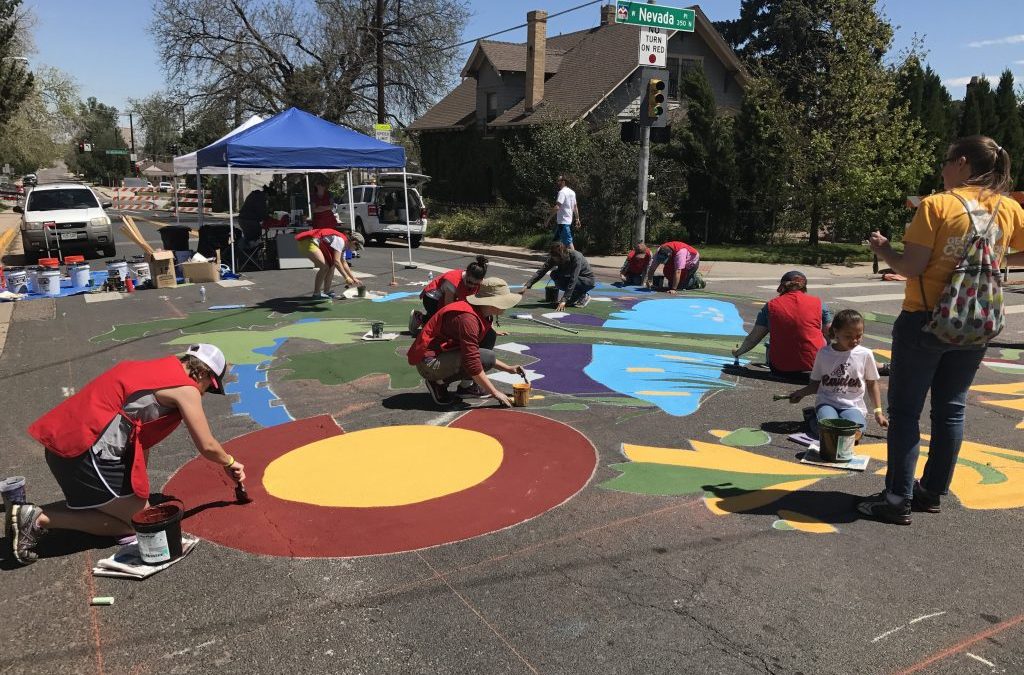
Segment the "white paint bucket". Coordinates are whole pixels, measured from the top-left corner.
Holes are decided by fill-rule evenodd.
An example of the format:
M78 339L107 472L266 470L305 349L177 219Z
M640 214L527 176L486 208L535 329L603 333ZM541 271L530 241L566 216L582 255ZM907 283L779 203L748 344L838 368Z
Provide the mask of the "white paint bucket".
M150 280L150 270L148 262L131 262L129 266L131 276L135 281L137 286Z
M23 294L29 292L29 288L26 271L21 268L10 268L5 270L4 275L6 282L8 292Z
M28 288L30 293L39 293L37 278L42 268L38 266L29 266L25 268Z
M107 267L108 277L112 279L116 275L123 283L128 277L128 273L129 269L128 264L125 260L120 260L118 261L111 261L107 263Z
M40 271L37 277L37 287L40 294L53 297L59 296L61 291L60 282L60 271L55 269L45 269Z
M72 279L72 286L76 288L85 288L89 286L91 271L90 266L86 263L78 263L69 267L69 275Z

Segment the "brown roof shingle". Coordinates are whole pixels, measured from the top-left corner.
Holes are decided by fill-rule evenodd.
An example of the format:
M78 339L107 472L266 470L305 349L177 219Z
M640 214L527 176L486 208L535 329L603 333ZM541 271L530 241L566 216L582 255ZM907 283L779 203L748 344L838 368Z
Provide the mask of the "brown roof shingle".
M477 83L474 78L465 78L457 87L429 110L421 117L413 122L407 129L415 131L432 130L458 130L464 128L473 122L476 110L476 89Z
M489 41L479 41L480 51L498 72L525 72L527 60L526 45L522 43L516 43ZM566 50L553 47L549 44L545 51L545 73L556 73ZM471 57L463 71L463 76L468 76L470 70L479 59Z

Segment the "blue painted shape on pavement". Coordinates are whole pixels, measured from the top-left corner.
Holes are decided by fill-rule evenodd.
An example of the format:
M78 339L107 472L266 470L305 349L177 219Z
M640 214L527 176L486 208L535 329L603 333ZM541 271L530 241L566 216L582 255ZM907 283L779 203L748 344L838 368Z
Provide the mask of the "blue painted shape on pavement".
M721 389L733 388L736 384L721 379L723 366L734 363L732 358L698 353L614 345L594 344L592 348L592 359L583 372L593 380L619 393L652 403L670 415L685 416L696 411L705 395ZM542 380L537 386L543 389Z
M616 312L605 322L604 327L614 329L729 336L739 336L746 335L740 315L734 304L725 301L702 298L689 299L685 298L646 300L638 303L628 310Z
M371 301L376 303L383 302L387 302L401 299L412 296L419 296L421 291L414 291L408 292L402 291L404 292L398 292L390 293L382 297L374 297Z
M269 363L268 361L258 365L246 364L233 366L231 372L236 375L236 380L225 384L225 394L239 394L239 400L232 405L232 413L242 415L247 415L262 427L267 427L294 421L293 417L284 406L272 406L271 402L277 400L277 395L265 384L268 380L268 372L259 367Z

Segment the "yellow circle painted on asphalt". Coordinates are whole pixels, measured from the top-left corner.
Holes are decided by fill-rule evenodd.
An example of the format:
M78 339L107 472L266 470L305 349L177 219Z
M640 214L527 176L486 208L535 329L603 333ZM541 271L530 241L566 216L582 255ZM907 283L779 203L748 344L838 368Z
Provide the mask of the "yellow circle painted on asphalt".
M496 439L480 432L456 428L420 425L402 425L357 431L318 441L291 451L270 463L264 472L263 483L268 493L283 500L333 507L381 507L413 504L464 490L480 483L495 473L503 460L503 448Z

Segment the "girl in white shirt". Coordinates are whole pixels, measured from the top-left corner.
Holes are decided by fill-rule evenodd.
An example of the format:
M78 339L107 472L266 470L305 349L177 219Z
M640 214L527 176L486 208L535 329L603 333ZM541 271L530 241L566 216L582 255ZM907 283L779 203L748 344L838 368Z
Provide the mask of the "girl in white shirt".
M888 420L881 406L879 375L872 351L860 345L864 332L864 319L856 310L842 310L833 317L830 332L831 343L820 350L816 356L808 385L790 394L789 399L792 403L798 403L805 395L816 394L815 412L817 421L837 418L857 422L863 431L866 427L867 408L864 402L865 392L871 400L875 421L883 428L888 428Z

